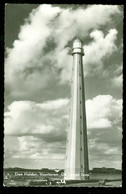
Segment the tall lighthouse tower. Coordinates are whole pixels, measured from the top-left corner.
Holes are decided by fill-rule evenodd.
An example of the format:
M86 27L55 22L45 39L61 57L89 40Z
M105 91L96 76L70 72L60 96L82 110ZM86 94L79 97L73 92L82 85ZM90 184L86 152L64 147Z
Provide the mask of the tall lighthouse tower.
M88 153L87 131L86 121L85 102L84 79L83 68L83 64L82 57L84 54L81 41L78 38L74 40L73 45L72 52L73 58L73 62L71 86L70 114L70 118L68 131L67 138L66 154L65 169L64 178L67 180L85 180L89 178L88 174L89 174Z

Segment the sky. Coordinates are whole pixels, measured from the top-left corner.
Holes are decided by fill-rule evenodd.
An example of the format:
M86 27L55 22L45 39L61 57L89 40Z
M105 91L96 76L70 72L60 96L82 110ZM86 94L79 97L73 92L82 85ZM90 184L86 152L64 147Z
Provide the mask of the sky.
M98 5L94 4L90 5L84 4L79 5L69 4L43 4L39 5L35 4L6 4L5 9L5 98L4 129L4 167L18 167L35 169L46 168L64 168L65 164L66 141L69 119L70 87L70 82L72 70L72 59L71 50L73 41L77 35L82 42L85 55L84 54L83 60L85 83L85 91L88 141L89 159L89 168L101 167L105 167L121 169L122 163L122 85L123 76L122 74L123 64L123 7L119 5Z

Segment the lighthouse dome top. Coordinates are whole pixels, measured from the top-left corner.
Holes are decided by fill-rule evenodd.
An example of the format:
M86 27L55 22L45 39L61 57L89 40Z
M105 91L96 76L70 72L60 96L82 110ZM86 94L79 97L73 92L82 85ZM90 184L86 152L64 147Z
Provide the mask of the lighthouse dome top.
M73 41L73 48L82 48L82 44L78 37Z

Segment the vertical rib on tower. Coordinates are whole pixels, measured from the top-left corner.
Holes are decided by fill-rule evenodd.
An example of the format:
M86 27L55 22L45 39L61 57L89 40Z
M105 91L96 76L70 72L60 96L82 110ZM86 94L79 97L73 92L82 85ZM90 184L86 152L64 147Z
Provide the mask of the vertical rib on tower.
M65 179L68 180L84 180L88 178L89 169L88 160L88 152L87 133L86 120L85 103L84 82L83 68L82 57L84 54L83 50L82 45L79 39L76 39L73 43L73 53L72 51L73 59L73 68L71 84L71 95L70 116L70 121L68 133L67 138L66 154L65 173Z

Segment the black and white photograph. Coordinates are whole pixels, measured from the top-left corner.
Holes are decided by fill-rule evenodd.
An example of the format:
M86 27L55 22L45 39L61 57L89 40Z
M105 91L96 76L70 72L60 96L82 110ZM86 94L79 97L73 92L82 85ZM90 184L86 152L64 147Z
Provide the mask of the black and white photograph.
M3 187L105 187L122 187L122 121L123 99L122 101L123 87L123 20L124 15L123 11L124 5L90 4L15 4L5 3L4 29L5 33L4 42L5 51L4 56L4 147Z

